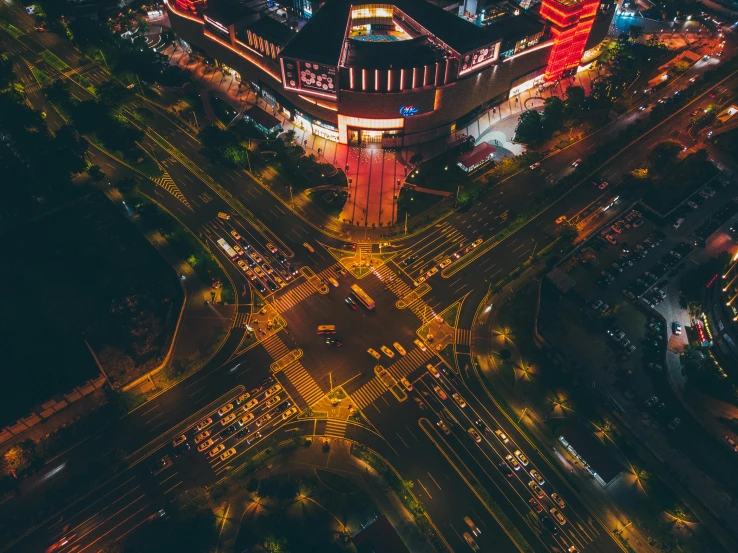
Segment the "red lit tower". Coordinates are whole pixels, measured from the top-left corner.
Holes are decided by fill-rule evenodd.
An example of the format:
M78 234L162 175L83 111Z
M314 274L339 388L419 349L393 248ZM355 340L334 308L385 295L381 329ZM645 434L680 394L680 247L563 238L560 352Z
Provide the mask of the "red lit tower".
M565 73L577 67L580 61L599 7L600 0L543 0L540 13L542 17L551 23L551 35L554 41L553 47L549 56L545 74L545 81L556 81Z
M207 7L207 0L174 0L174 3L178 9L197 15L203 9Z

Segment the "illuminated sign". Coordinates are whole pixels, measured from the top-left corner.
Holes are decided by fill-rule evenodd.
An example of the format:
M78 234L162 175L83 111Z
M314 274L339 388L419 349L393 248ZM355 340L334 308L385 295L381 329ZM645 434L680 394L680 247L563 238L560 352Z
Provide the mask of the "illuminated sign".
M419 113L419 109L415 106L414 105L410 105L408 106L402 106L399 111L399 112L401 116L406 117L413 116Z

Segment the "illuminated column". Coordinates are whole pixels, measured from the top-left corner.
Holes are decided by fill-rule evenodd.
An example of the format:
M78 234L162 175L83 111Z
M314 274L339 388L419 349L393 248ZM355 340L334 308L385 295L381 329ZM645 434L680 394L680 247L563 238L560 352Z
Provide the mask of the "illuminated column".
M176 7L180 9L197 15L203 9L207 7L207 0L173 0Z
M596 15L599 7L599 0L543 0L540 12L540 16L551 23L551 33L554 43L550 53L544 79L549 82L557 80L566 72L577 67L580 61Z

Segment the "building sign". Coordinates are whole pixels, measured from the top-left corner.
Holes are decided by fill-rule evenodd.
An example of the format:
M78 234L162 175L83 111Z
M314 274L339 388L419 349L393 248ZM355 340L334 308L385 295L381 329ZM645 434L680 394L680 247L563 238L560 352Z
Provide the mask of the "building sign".
M326 95L335 96L337 91L337 74L336 67L312 62L306 62L289 59L282 59L283 64L285 80L284 84L286 88L295 90L313 91L319 95Z
M410 105L408 106L402 106L399 111L399 112L401 116L406 117L413 116L419 113L419 109L415 106L414 105Z
M497 60L500 43L498 42L480 48L473 52L465 54L461 61L460 70L460 74L468 73L473 70L485 66Z

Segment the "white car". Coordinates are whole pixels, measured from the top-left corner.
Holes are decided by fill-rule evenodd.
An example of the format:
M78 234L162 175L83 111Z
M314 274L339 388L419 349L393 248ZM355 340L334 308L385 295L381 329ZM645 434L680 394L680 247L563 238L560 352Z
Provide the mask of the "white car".
M539 485L544 485L545 481L542 476L537 470L533 469L530 470L530 475L536 480Z
M533 163L530 167L531 170L534 170L540 167L540 162Z
M583 159L579 158L577 159L571 163L571 166L576 168L582 161L582 160Z
M591 307L593 310L597 310L601 307L603 303L602 300L596 300L591 306Z

